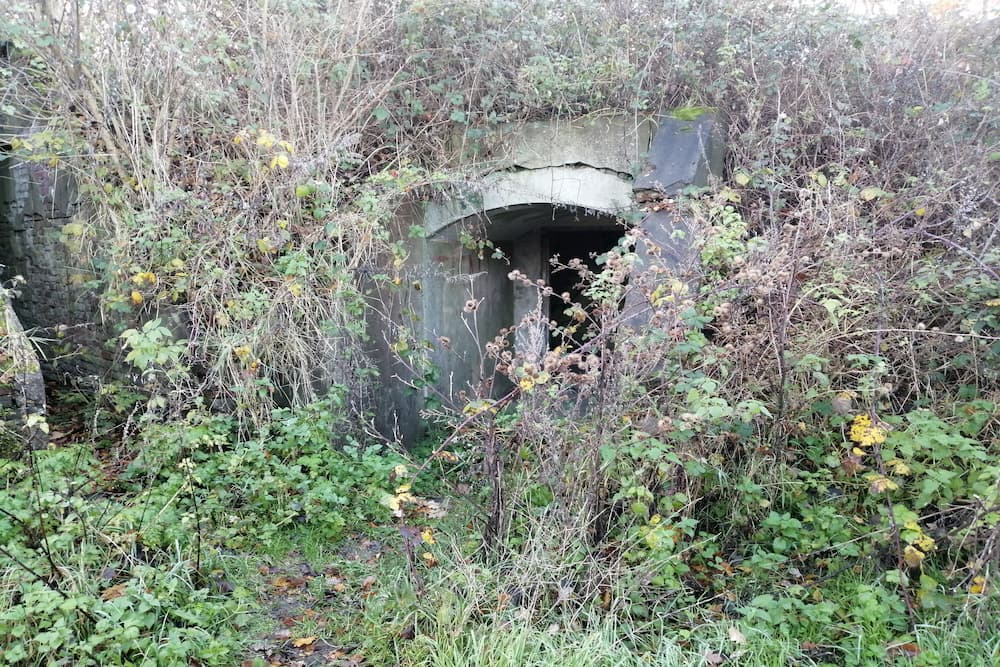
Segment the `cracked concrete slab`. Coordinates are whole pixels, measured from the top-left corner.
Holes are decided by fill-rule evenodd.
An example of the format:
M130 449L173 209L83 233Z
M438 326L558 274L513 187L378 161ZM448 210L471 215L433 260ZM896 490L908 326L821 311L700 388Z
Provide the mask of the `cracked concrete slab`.
M649 147L654 125L650 117L619 114L569 120L543 121L514 124L497 130L483 133L477 130L468 130L456 136L454 144L464 167L471 167L483 174L508 169L538 169L559 166L582 166L608 171L627 179L632 178L642 166L642 159Z
M646 166L632 185L636 192L651 190L670 196L676 194L689 185L707 185L710 174L722 174L724 152L719 123L714 115L707 113L694 120L682 120L666 116L660 118L646 158Z

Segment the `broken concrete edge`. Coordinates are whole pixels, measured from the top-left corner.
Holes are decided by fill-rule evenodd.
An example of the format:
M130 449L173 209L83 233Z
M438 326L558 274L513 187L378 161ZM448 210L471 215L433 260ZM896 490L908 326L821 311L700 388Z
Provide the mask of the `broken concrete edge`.
M454 164L458 170L480 177L499 171L577 165L616 173L628 178L638 173L655 127L655 118L647 114L633 114L618 112L589 115L575 118L512 123L491 128L458 128L451 141Z
M657 189L665 191L675 182L649 171L650 166L664 165L662 149L675 146L679 157L689 161L700 157L712 173L721 173L722 142L720 117L714 108L689 106L652 114L607 113L567 119L513 123L492 128L458 127L451 140L452 161L456 169L478 179L499 171L578 165L616 173L625 178L635 178L637 189ZM695 138L694 143L679 141L686 135Z
M690 186L708 186L712 176L721 177L725 155L721 124L714 110L702 107L685 107L654 116L635 117L622 115L587 117L573 121L536 122L520 124L486 134L487 139L497 142L492 151L503 154L501 158L465 164L476 176L464 195L442 203L425 203L424 226L426 236L434 236L458 220L472 217L487 218L490 211L530 203L572 206L623 216L636 212L641 193L675 196ZM618 151L608 143L608 137L620 138L626 147ZM536 140L540 148L532 148L530 140Z
M0 390L7 395L0 395L0 408L14 413L14 419L7 421L13 426L12 431L18 434L31 449L43 449L48 445L47 427L45 421L47 411L45 386L37 353L22 326L14 310L12 302L13 297L12 290L0 287L0 294L3 300L2 337L0 347Z

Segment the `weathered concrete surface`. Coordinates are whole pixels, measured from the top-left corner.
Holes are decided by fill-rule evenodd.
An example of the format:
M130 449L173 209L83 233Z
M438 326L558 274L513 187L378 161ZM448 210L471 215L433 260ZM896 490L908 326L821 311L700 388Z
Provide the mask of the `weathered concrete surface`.
M590 167L577 165L548 167L527 170L496 172L485 177L478 191L470 193L466 198L440 203L427 203L424 213L423 225L428 236L444 235L456 238L456 228L449 229L455 222L473 216L481 218L485 213L527 204L551 204L625 214L634 208L633 191L629 180L616 173L610 173Z
M636 173L649 147L654 125L652 117L617 114L609 114L570 120L545 121L514 124L472 139L467 133L457 135L454 141L458 160L463 170L480 174L513 169L538 169L557 166L579 165L612 172L630 177Z
M724 148L718 128L718 122L714 115L706 113L694 120L681 120L668 116L660 119L647 156L647 165L636 179L632 189L636 191L655 191L669 196L676 194L689 185L706 185L711 174L721 174L724 155Z
M47 446L47 436L38 421L46 416L46 402L45 387L37 355L13 308L10 290L0 288L3 312L0 318L0 408L13 411L15 419L7 421L32 449L41 449Z

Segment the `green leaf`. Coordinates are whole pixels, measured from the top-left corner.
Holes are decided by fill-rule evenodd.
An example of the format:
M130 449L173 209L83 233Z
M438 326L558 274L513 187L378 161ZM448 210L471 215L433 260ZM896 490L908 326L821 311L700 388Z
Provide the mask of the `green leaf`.
M459 109L456 109L451 112L450 116L450 120L454 122L461 123L466 123L466 116L465 112Z

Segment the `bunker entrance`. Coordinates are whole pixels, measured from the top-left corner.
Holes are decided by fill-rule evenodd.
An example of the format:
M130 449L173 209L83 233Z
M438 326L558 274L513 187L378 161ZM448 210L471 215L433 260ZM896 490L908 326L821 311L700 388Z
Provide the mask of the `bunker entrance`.
M502 270L516 269L532 281L542 280L552 288L555 296L545 297L540 304L537 288L516 282L509 287L514 325L527 318L536 320L536 326L523 327L518 331L515 343L518 350L531 356L561 344L560 336L553 336L550 322L555 322L557 330L573 325L567 304L558 296L567 292L573 302L588 306L579 271L564 267L571 259L578 259L595 272L603 268L599 258L615 246L626 230L620 219L611 214L575 207L539 203L492 210L486 214L481 233L505 253L511 264Z

